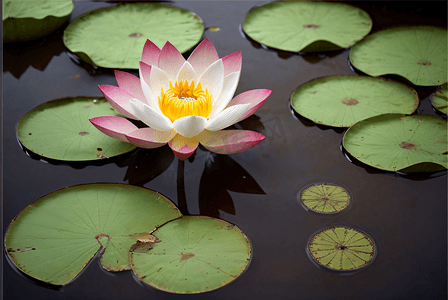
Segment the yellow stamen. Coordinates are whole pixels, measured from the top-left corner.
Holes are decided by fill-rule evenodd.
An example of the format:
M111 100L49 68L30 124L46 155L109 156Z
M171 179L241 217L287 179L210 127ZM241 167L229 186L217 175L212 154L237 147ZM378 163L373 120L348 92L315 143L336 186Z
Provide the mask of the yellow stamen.
M195 87L194 79L189 86L187 79L179 82L175 82L175 86L170 80L170 87L165 93L162 87L161 90L161 97L159 97L159 106L163 114L173 121L186 116L199 116L206 117L210 114L212 107L212 99L207 89L203 90L200 81Z

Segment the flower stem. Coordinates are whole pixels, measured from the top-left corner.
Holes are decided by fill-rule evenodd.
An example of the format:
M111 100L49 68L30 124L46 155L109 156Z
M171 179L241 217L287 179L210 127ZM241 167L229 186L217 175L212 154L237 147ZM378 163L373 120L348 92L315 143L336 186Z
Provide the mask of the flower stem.
M186 196L184 179L185 169L185 161L179 160L178 158L177 182L178 206L179 209L183 215L189 215Z

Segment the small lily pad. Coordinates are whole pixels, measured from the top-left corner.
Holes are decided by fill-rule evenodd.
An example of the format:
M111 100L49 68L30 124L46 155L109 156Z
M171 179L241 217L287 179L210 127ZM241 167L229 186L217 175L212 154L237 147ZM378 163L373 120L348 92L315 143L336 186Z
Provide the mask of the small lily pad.
M92 97L79 97L73 98L69 97L50 101L38 106L24 116L19 122L17 129L17 134L20 141L25 147L34 153L52 159L66 161L92 161L115 156L129 152L137 148L132 144L123 142L107 136L96 129L89 121L90 118L101 116L116 116L121 114L116 112L104 98Z
M24 209L11 223L6 233L5 240L5 248L11 261L23 272L34 278L53 285L65 285L74 279L101 248L106 249L101 259L102 266L109 271L129 270L128 252L131 246L138 240L146 241L154 229L173 219L180 217L181 213L170 200L153 191L138 187L120 184L92 184L74 186L52 193L41 198Z
M187 294L200 293L213 290L221 287L236 279L247 267L251 257L251 246L249 240L239 228L222 220L200 216L190 216L178 219L168 223L155 231L153 235L157 238L156 242L144 243L136 243L130 253L131 268L140 280L158 289L172 293Z
M439 111L445 114L447 114L448 108L447 110L448 100L448 83L445 83L441 88L441 92L436 92L434 96L433 97L432 105Z
M365 11L347 4L319 2L289 2L277 1L252 9L246 16L242 25L243 30L249 37L262 44L277 49L295 52L301 51L306 52L326 51L350 47L369 33L372 26L372 22L369 16Z
M351 201L351 197L349 193L343 188L335 184L329 183L317 183L308 186L301 191L300 196L300 200L305 207L310 210L318 213L327 214L334 214L340 212L346 208L347 208Z
M297 88L291 96L291 105L295 111L306 118L311 120L316 123L336 127L348 127L362 120L378 115L389 113L396 113L411 114L416 110L419 104L418 94L415 90L395 81L381 78L375 78L364 76L333 76L316 79Z
M202 20L194 13L184 9L156 3L125 3L110 7L104 7L89 12L79 17L66 28L63 39L68 49L90 64L107 68L138 69L143 47L148 38L160 48L169 40L181 53L188 51L200 41L204 30Z
M448 168L447 135L447 121L439 117L427 115L419 115L407 116L395 114L388 114L367 119L357 123L348 129L343 138L343 146L351 155L360 161L375 168L390 171L398 171L414 165L419 165L419 171L431 171L444 170ZM428 164L428 169L425 170L423 163ZM434 169L434 165L437 165L438 169Z
M441 28L425 26L418 27L400 27L388 29L372 34L365 39L354 46L349 55L351 63L358 69L367 74L373 76L379 76L387 74L393 74L401 76L405 78L415 85L422 86L439 86L447 82L447 30Z
M356 229L346 226L336 226L323 229L316 233L311 239L308 244L308 250L312 260L321 266L332 270L343 271L352 271L360 269L372 263L376 255L376 248L372 239L366 234Z
M25 0L2 0L3 22L3 43L28 41L38 39L52 33L64 24L68 19L74 7L72 0L60 0L56 1L40 0L27 1Z

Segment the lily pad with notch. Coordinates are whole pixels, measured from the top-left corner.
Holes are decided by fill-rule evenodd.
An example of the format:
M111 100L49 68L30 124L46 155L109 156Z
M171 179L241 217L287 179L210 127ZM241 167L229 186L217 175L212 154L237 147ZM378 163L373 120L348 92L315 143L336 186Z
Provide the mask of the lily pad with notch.
M398 75L405 78L413 84L419 86L439 86L447 82L447 30L442 28L426 26L398 27L376 32L357 44L351 49L349 57L354 67L371 76L379 76L387 74Z
M110 105L104 98L94 97L79 97L73 98L69 97L50 101L38 106L25 115L19 122L17 126L17 135L20 141L27 149L36 154L52 159L64 161L92 161L117 156L131 151L136 148L134 145L114 139L105 135L94 127L89 121L90 118L101 116L116 116L120 115Z
M2 0L3 38L4 43L29 41L38 39L48 35L55 31L67 21L74 7L72 0L60 0L56 1L40 0L27 1L23 0Z
M306 209L317 213L326 214L335 214L341 212L349 206L351 202L351 195L342 187L338 185L330 183L317 183L306 186L300 193L299 197L299 201L303 204Z
M307 251L312 260L320 266L336 271L355 271L370 265L376 257L377 252L375 244L371 238L365 233L357 229L347 226L333 226L321 230L314 234L308 243Z
M53 285L65 285L75 278L100 249L105 249L101 259L102 266L109 271L129 270L128 251L137 240L146 241L150 238L150 233L158 227L171 220L181 217L181 213L170 200L156 192L138 187L120 184L90 184L69 187L44 196L24 209L10 224L5 236L5 246L8 256L17 268L29 276Z
M297 88L291 96L291 105L297 113L314 122L319 124L336 127L349 127L362 120L375 116L387 113L396 113L411 114L416 110L419 104L419 100L417 92L413 89L403 84L393 80L380 78L375 78L364 76L332 76L313 80Z
M432 104L434 108L441 112L445 114L447 114L448 110L447 105L448 107L448 83L444 83L446 84L442 85L441 90L440 92L436 92L433 96Z
M66 28L63 39L67 48L87 63L101 67L125 69L138 69L143 47L148 38L160 48L169 40L181 53L188 51L200 41L204 30L202 20L194 13L185 9L157 3L125 3L109 7L100 8L89 12L79 17Z
M309 52L328 51L350 47L363 38L370 32L372 25L372 20L365 11L347 4L338 3L295 1L291 2L277 1L253 9L247 14L242 24L243 30L249 37L262 44L276 49L294 52Z
M237 227L222 220L201 216L187 216L170 222L153 232L156 240L148 243L140 242L133 246L129 255L132 269L139 279L157 289L173 293L184 294L200 293L217 289L235 280L248 266L251 256L251 245L244 233Z
M406 170L406 172L413 172L412 166L416 167L415 171L422 172L429 172L445 170L448 168L447 135L447 121L439 117L428 115L418 115L406 116L398 114L388 114L370 118L357 123L348 129L343 138L343 146L353 157L364 163L381 170L394 171Z

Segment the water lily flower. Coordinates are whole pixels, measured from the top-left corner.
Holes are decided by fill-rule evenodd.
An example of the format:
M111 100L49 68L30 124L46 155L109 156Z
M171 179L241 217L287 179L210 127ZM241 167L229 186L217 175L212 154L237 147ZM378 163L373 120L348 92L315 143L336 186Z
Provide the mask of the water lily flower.
M104 96L113 107L127 118L140 120L150 127L138 128L126 118L111 116L98 117L90 119L91 123L102 132L121 141L128 142L142 148L156 148L168 144L179 159L184 160L191 156L200 143L210 151L221 154L230 154L245 151L260 143L265 137L261 133L245 130L221 130L251 116L265 101L272 91L266 89L252 90L240 94L232 99L239 80L242 61L241 50L220 59L211 41L207 39L200 43L186 61L181 54L169 41L160 49L149 40L145 43L139 69L139 78L123 71L114 71L118 86L104 85L99 86Z

